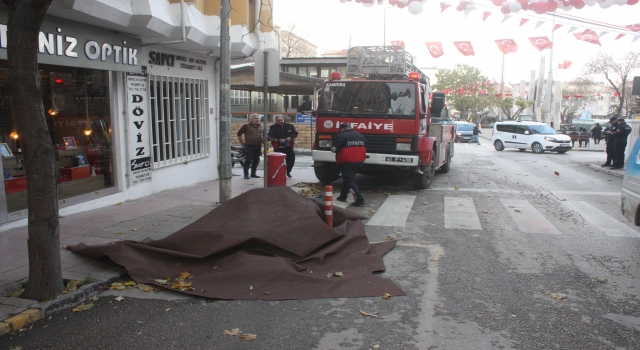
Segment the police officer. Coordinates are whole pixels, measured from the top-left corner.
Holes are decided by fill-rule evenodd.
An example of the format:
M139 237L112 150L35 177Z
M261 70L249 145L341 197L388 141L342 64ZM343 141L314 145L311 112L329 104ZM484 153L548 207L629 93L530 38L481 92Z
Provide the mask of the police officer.
M614 141L614 152L613 165L610 169L622 169L624 166L625 157L624 155L627 144L627 136L631 133L632 129L627 123L626 125L624 118L621 117L617 119L617 123L615 127L611 132L611 135Z
M606 150L607 158L605 163L600 166L606 166L611 167L614 159L614 141L611 135L611 131L617 123L617 117L613 116L610 119L609 126L606 127L603 132L606 145Z
M356 196L355 206L365 206L364 199L355 182L355 176L358 170L362 165L366 157L365 143L365 139L363 135L353 130L350 124L346 123L340 123L340 134L333 141L331 151L336 154L336 164L340 167L343 183L340 196L336 198L339 201L346 202L349 191L351 188Z

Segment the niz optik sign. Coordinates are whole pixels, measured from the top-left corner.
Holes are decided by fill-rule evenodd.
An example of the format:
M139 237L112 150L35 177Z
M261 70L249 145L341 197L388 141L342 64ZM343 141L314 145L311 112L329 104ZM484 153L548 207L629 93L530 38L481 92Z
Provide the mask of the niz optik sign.
M45 18L39 34L38 53L38 63L57 65L137 73L141 72L141 62L139 62L138 57L142 47L140 39L110 32L101 29L80 24L51 18ZM7 13L0 9L0 59L7 59Z

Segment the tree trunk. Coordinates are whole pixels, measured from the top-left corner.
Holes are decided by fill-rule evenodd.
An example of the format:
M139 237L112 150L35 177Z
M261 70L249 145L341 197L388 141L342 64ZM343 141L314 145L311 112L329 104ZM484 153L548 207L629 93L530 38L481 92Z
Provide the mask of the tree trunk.
M29 279L22 297L37 300L53 299L64 290L61 268L57 184L54 155L54 148L47 125L42 99L37 61L39 33L44 16L52 0L2 0L8 7L7 42L7 50L12 107L21 140L27 182L28 210L28 235Z

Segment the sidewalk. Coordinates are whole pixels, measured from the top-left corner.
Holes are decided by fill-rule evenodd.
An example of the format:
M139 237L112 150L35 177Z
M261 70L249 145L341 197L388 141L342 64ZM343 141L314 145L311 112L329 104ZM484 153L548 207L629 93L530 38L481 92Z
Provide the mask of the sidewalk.
M75 245L81 243L90 245L126 240L141 241L148 237L155 240L163 238L196 220L213 209L216 205L219 198L219 182L216 180L188 187L171 190L138 199L63 217L60 220L60 246ZM20 328L54 311L79 304L101 291L103 286L108 286L125 273L124 269L115 263L105 260L97 260L75 254L65 249L61 249L62 271L63 279L90 280L95 281L53 301L40 303L30 300L9 297L14 291L19 290L28 277L27 226L0 232L0 335ZM232 196L234 197L252 189L263 187L264 178L246 180L242 178L242 169L236 166L232 171ZM301 182L317 183L312 167L294 167L292 172L293 178L287 180L287 185L291 186ZM258 175L262 176L263 172L259 167Z

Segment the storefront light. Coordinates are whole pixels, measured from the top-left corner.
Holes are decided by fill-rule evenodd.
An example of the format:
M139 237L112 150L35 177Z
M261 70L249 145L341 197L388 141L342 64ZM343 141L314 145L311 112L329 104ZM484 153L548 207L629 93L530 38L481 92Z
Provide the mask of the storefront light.
M17 132L17 130L16 132L15 130L11 132L10 137L11 138L15 140L17 140L19 136Z
M84 130L84 135L89 136L91 135L92 131L90 128L88 128Z

